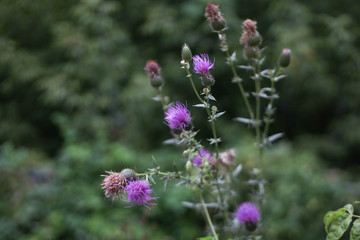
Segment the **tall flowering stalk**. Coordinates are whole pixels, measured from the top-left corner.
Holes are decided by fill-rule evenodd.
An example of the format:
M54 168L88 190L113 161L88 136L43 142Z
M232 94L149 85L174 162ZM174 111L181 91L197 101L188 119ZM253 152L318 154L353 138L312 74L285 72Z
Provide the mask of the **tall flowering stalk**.
M202 212L208 225L208 232L212 239L240 239L261 237L261 231L258 227L261 223L260 207L264 200L264 181L260 176L258 169L252 169L249 185L256 185L259 190L259 196L254 196L248 201L238 205L239 181L238 177L242 170L242 165L238 163L235 149L220 151L221 138L218 137L215 123L217 118L223 115L214 104L216 100L211 91L215 84L215 79L211 72L215 67L215 60L205 53L193 56L188 44L184 44L181 53L181 64L199 102L191 106L205 109L212 131L212 137L207 139L214 149L203 145L202 141L197 139L198 131L192 122L191 112L187 103L171 103L168 97L162 96L161 92L164 82L159 64L153 60L146 61L145 71L150 79L150 85L157 90L157 96L153 99L161 103L164 114L163 122L169 129L174 138L165 141L182 147L184 159L184 165L183 170L163 171L154 158L153 167L140 174L130 169L125 169L120 172L107 171L101 184L106 198L117 199L130 204L129 208L137 205L149 208L157 203L150 183L155 181L153 177L158 175L164 182L164 189L169 180L178 180L180 185L185 185L197 190L199 198L199 202L183 202L184 206ZM283 50L278 60L278 68L261 70L264 60L260 46L262 38L256 27L256 22L249 19L245 20L242 25L243 32L239 42L243 47L243 54L249 65L236 66L236 52L230 55L229 49L224 31L227 29L227 23L218 6L213 4L209 3L205 11L205 17L209 20L211 29L218 34L220 41L220 48L226 54L226 58L233 74L233 82L238 86L248 112L248 118L236 118L237 121L245 123L255 128L256 141L259 148L259 160L261 159L262 149L281 136L281 134L268 136L270 125L275 111L274 102L278 95L274 84L283 77L282 70L290 64L291 51L287 49ZM254 89L253 98L243 88L242 81L237 72L237 67L253 72ZM191 72L195 73L199 78L203 87L201 91L197 90ZM262 82L267 78L270 82L270 86L262 88ZM263 114L262 104L268 100L267 106ZM255 101L254 108L250 102L251 98ZM215 211L209 211L210 207Z

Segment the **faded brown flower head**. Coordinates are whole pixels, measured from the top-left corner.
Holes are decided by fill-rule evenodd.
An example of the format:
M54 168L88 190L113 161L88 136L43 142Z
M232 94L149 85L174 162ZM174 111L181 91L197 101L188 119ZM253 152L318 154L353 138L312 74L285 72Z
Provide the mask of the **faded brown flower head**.
M223 17L220 11L218 6L211 3L208 3L208 4L205 11L205 17L209 20L210 24L210 25L214 31L220 31L225 29L226 27L226 21Z
M255 35L259 35L258 31L257 33L256 21L253 21L249 19L248 19L244 21L242 25L243 31L240 41L241 44L246 45L248 44L248 39L254 37Z
M217 20L222 19L222 16L218 6L211 3L208 3L205 13L205 17L207 17L210 22L215 22Z
M148 60L145 67L145 70L147 73L151 78L155 78L161 75L160 74L161 69L157 62L153 60Z
M101 175L105 178L104 179L101 185L102 185L102 189L104 190L105 197L108 198L112 197L112 201L113 200L124 192L124 188L127 186L128 182L127 178L122 177L120 173L110 171L106 171L107 175Z
M227 151L220 154L220 163L226 166L230 166L234 164L234 161L236 157L235 150L233 149L231 149Z

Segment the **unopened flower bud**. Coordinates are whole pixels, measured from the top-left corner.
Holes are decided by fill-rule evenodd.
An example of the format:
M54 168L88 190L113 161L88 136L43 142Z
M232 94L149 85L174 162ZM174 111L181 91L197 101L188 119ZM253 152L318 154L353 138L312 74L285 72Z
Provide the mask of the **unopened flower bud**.
M155 78L150 78L150 83L152 87L157 88L158 88L162 86L164 82L162 77L159 75L157 76L153 77Z
M186 170L189 171L192 169L192 162L189 160L188 160L185 166Z
M123 179L124 178L128 180L130 180L136 177L136 172L134 170L127 168L123 169L120 173L120 175Z
M244 50L243 48L244 57L247 59L252 59L257 58L258 54L258 53L257 49L248 45L245 45Z
M291 51L290 49L283 49L283 50L279 58L278 62L279 66L284 67L282 68L288 67L290 63Z
M247 42L248 45L253 47L257 46L261 43L262 39L261 35L257 32L252 36L248 37Z
M218 32L224 30L226 27L226 20L223 18L218 6L215 5L211 3L209 3L206 8L205 15L205 17L207 17L210 23L210 25L213 30Z
M184 44L182 48L181 56L183 60L187 61L185 62L190 62L192 59L192 53L190 49L187 44Z

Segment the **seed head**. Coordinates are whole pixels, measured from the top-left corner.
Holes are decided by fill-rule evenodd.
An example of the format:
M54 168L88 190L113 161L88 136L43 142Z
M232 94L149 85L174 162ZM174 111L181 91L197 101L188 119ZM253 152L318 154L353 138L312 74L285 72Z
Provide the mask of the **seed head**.
M256 22L249 19L248 19L244 21L242 25L243 31L240 41L240 44L243 44L244 46L248 45L252 46L256 46L261 43L261 37L257 30Z
M101 175L105 178L104 179L101 185L102 185L102 189L104 190L105 197L108 198L112 197L112 201L113 200L117 197L121 197L119 196L124 192L124 188L128 185L128 180L122 176L121 175L120 173L110 171L106 171L107 175Z
M145 71L146 71L150 78L150 83L154 88L158 88L163 85L164 82L162 78L160 73L161 71L161 69L157 62L153 60L148 60L145 67Z
M224 165L225 166L230 166L234 164L234 161L236 156L235 151L234 149L231 149L227 151L220 154L220 163Z
M208 3L208 4L205 11L205 17L209 20L211 28L215 31L217 32L218 31L224 30L226 27L226 21L223 17L220 11L218 6L211 3Z

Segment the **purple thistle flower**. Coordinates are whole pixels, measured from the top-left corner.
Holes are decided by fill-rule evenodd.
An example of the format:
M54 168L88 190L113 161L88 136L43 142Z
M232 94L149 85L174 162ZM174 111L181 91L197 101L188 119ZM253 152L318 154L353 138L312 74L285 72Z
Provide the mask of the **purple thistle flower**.
M197 153L197 154L193 159L193 163L194 165L199 166L202 164L202 159L204 159L209 162L211 162L212 158L211 152L209 150L205 149L201 149L199 153Z
M138 180L134 181L130 181L128 185L125 187L124 192L126 193L128 198L124 201L131 202L134 204L131 207L135 205L135 204L144 206L148 208L149 208L148 205L155 205L157 204L150 202L153 200L157 199L157 197L152 197L150 196L153 191L150 187L148 182L144 180Z
M169 108L165 113L165 124L167 124L170 128L171 129L176 129L180 130L185 128L189 126L191 120L191 116L190 112L187 108L187 105L185 105L179 102L176 102L176 105L173 105L169 107Z
M210 75L209 70L214 67L214 63L212 63L209 59L209 58L208 54L202 54L200 55L201 56L197 55L193 57L194 71L195 73L200 74L204 77L209 77Z
M236 219L246 226L246 228L250 231L252 231L256 229L257 222L261 219L259 211L257 207L254 203L248 202L244 202L238 206L238 208L235 214Z

